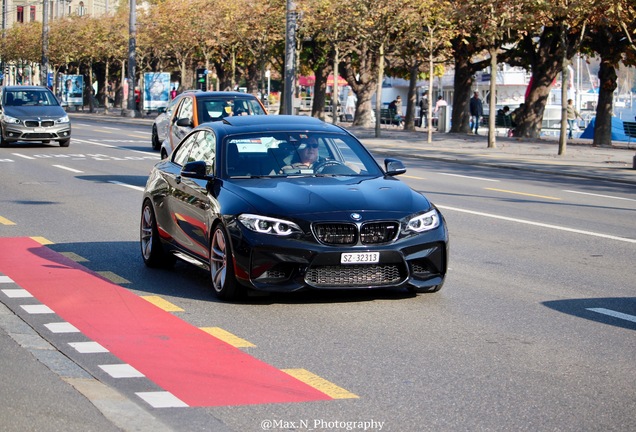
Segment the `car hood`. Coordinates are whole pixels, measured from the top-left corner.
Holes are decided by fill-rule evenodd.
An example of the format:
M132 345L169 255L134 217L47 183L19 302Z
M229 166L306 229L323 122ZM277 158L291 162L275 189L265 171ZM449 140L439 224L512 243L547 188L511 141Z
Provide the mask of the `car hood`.
M60 118L66 116L67 114L63 108L59 106L19 106L15 107L11 106L4 106L4 113L9 116L19 118L31 118L52 119Z
M294 215L303 215L339 212L366 212L410 214L419 211L425 211L431 209L431 204L425 197L397 179L390 177L361 178L357 177L304 177L300 178L272 179L244 179L228 181L225 188L239 196L251 207L250 211L263 214Z

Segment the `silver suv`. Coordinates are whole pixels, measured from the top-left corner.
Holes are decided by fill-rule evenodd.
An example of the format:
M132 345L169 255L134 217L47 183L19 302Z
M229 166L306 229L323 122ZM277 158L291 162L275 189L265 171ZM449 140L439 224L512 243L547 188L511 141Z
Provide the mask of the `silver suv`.
M53 141L58 141L61 147L69 147L71 135L71 125L69 117L52 92L47 87L33 86L5 86L0 89L0 146L6 146L13 142L23 141L28 142L36 141L46 143Z

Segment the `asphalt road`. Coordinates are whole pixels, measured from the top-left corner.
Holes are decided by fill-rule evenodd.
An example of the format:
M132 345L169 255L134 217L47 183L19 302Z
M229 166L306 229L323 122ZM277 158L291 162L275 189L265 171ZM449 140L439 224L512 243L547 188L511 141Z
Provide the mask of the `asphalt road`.
M68 346L74 336L47 332L48 317L26 314L21 298L10 298L1 290L0 339L4 375L0 392L3 401L20 394L23 402L0 407L4 430L32 430L80 429L82 424L89 430L186 430L190 431L331 430L437 431L442 430L636 430L636 364L633 360L636 353L636 226L633 222L636 200L632 185L595 179L423 159L402 154L408 169L402 179L431 198L444 214L451 234L451 267L445 287L438 294L411 296L404 292L313 292L288 295L255 296L240 305L215 301L205 273L180 262L171 272L146 269L139 255L138 234L141 189L158 154L150 150L150 128L146 125L101 123L80 119L73 124L74 140L69 148L29 145L0 149L0 243L11 238L40 237L52 242L45 247L114 282L127 293L158 298L181 309L166 313L193 327L219 328L249 343L237 350L278 370L305 370L319 383L338 387L340 396L321 400L158 408L139 397L139 393L158 386L149 378L120 379L105 374L99 365L112 360L107 354L81 355ZM66 363L51 360L41 353L66 358ZM60 427L46 426L50 417L58 419ZM0 248L0 257L13 252Z

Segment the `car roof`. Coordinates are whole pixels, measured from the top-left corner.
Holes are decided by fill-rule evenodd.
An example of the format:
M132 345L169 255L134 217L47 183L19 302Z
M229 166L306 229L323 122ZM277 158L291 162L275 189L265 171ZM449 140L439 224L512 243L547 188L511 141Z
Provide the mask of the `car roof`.
M27 85L13 85L11 86L3 86L2 88L3 90L20 91L25 91L44 90L49 90L48 88L43 86Z
M258 99L254 94L234 91L213 91L191 90L187 90L182 93L184 95L193 95L197 98L227 98L241 98L239 97L247 98L251 98Z
M342 127L327 123L317 118L308 116L288 115L270 115L266 116L233 116L224 118L222 121L212 122L207 122L200 125L195 129L203 129L205 128L213 130L220 135L227 135L240 133L269 132L300 131L304 131L340 133L347 133Z

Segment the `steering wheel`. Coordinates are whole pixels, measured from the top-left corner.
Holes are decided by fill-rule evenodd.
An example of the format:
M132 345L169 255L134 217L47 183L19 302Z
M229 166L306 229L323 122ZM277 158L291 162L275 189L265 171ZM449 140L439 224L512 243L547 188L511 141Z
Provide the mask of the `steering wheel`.
M331 159L327 159L322 161L318 163L313 167L315 173L322 173L325 169L329 167L339 166L343 166L345 165L341 162L336 160Z

